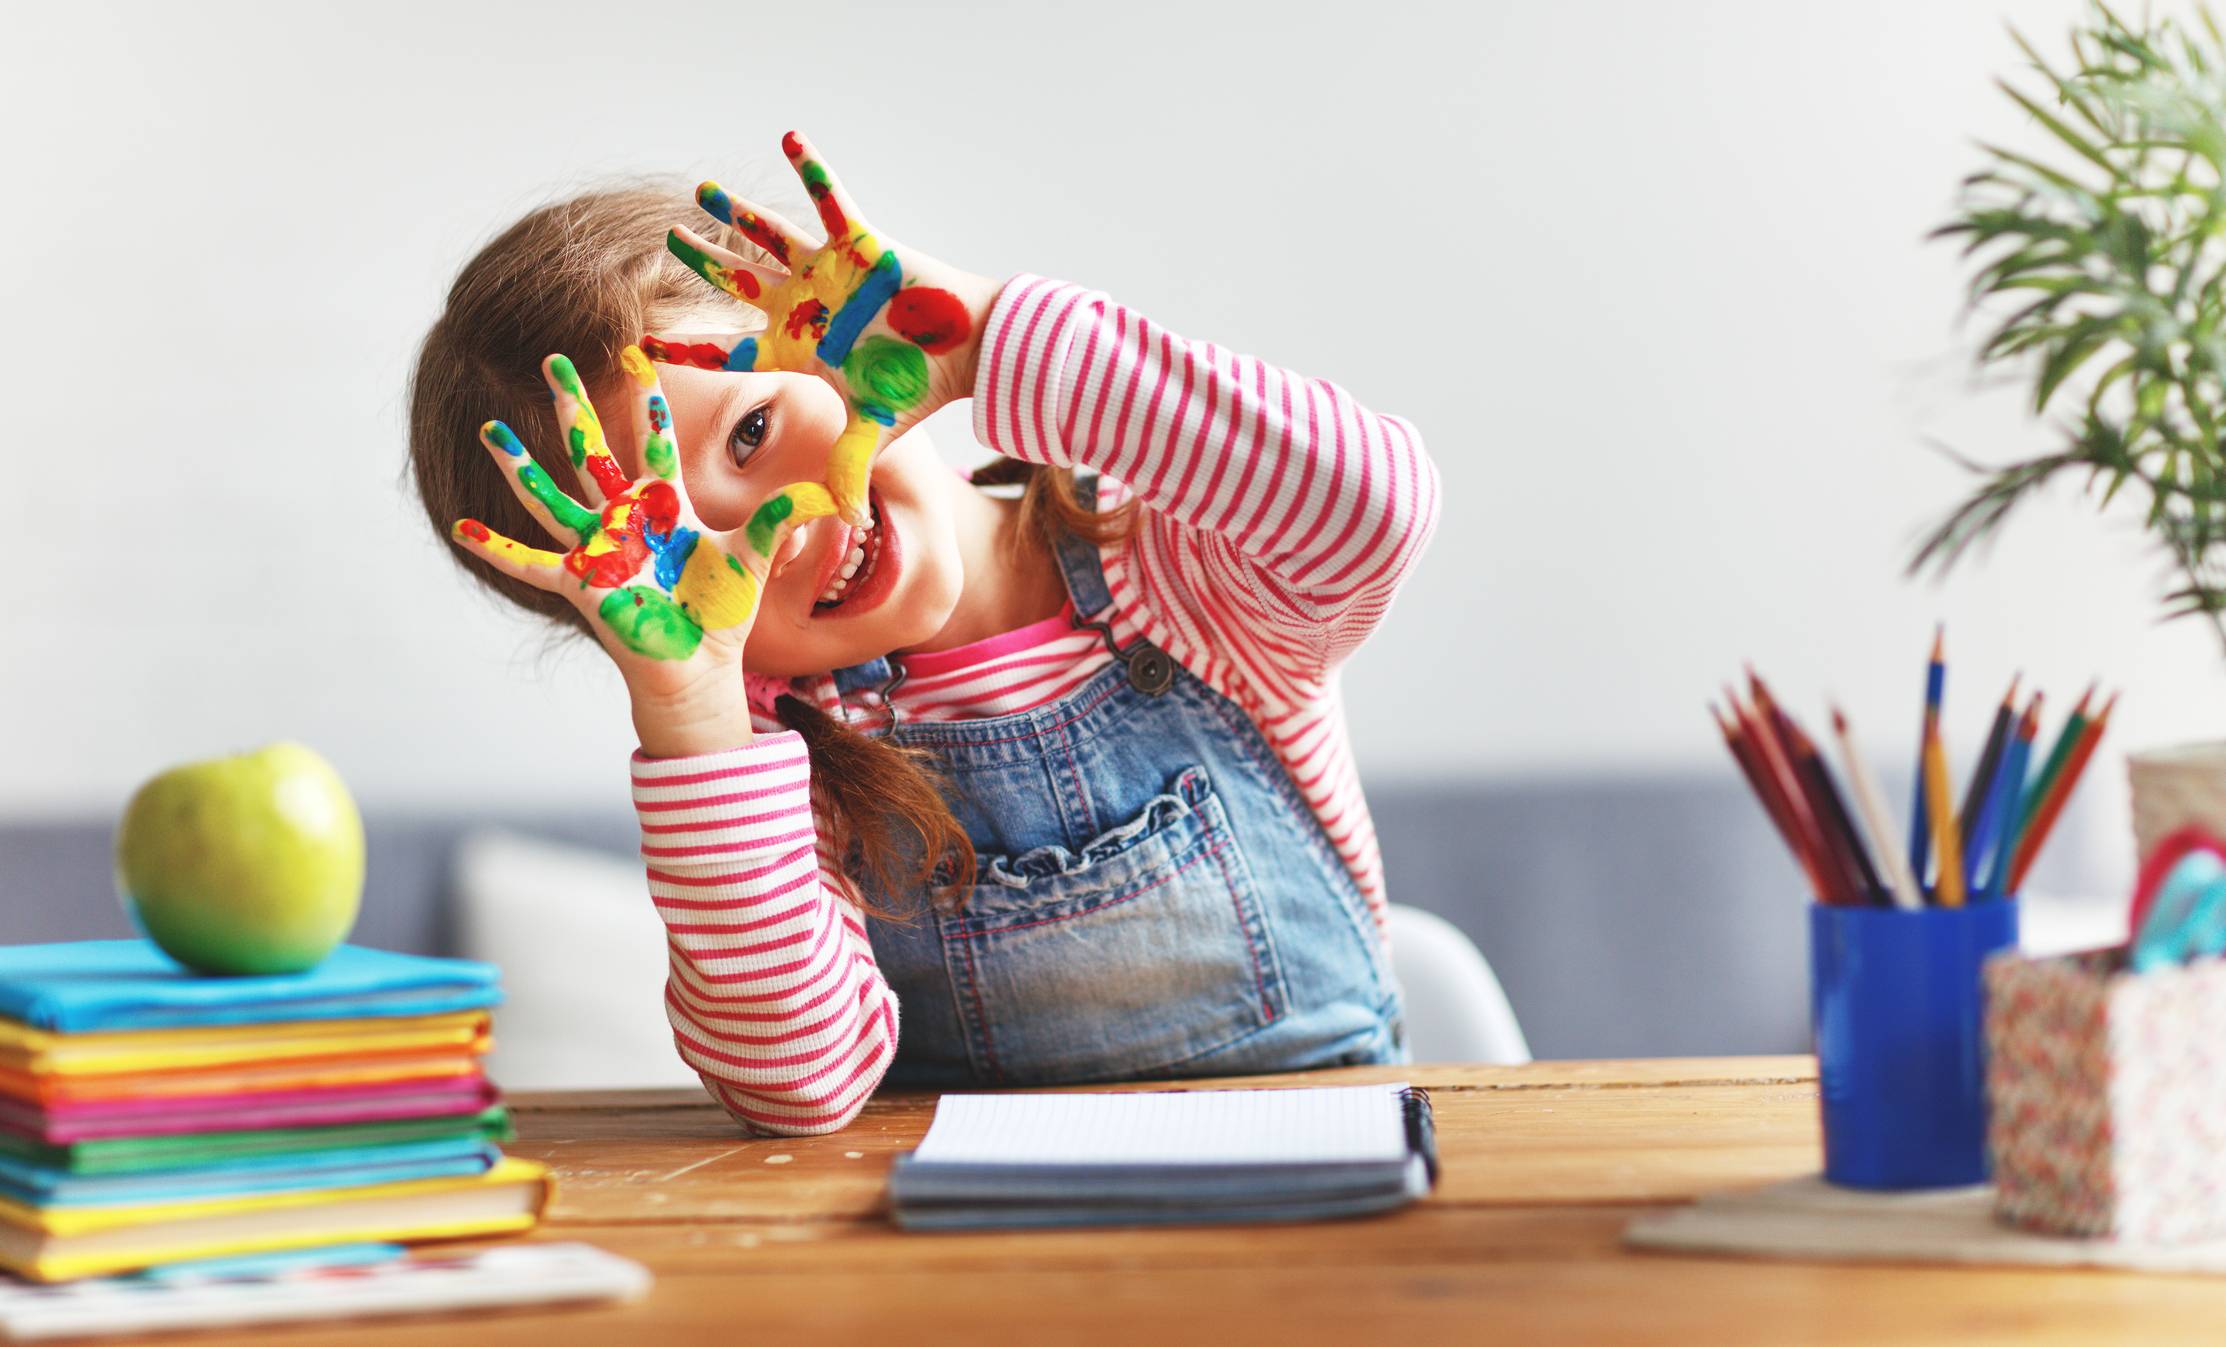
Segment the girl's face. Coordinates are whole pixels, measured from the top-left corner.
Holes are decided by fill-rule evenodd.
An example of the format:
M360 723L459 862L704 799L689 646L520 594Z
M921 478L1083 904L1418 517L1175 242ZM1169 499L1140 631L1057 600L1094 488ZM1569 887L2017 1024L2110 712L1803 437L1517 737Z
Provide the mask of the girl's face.
M869 537L832 518L815 519L793 530L775 556L743 657L750 672L777 678L825 672L923 643L943 628L959 599L964 572L948 494L966 486L941 460L924 435L914 431L886 445L873 464L869 498L878 519ZM841 396L816 376L786 372L734 373L661 365L658 372L671 410L685 491L703 525L716 533L740 528L763 499L789 483L825 480L830 448L846 423ZM630 414L633 386L621 376L595 395L613 451L632 477L644 472ZM832 605L820 601L858 546L868 555Z

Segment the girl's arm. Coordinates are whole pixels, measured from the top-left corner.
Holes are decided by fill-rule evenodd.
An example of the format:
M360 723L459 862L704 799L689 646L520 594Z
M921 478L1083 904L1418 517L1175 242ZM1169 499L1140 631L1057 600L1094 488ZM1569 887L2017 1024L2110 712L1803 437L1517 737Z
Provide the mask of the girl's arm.
M1099 293L1028 274L1007 282L985 323L974 391L974 426L981 442L1010 457L1058 466L1083 463L1123 482L1149 506L1130 556L1151 606L1184 631L1196 649L1246 648L1249 680L1280 701L1321 682L1377 625L1434 529L1439 509L1439 477L1412 424L1369 410L1342 388L1201 342L1183 339Z
M677 1048L728 1112L754 1133L803 1134L837 1131L856 1115L886 1072L897 1042L897 1001L879 969L841 875L822 866L810 804L810 766L800 735L787 732L757 737L746 747L667 760L635 755L631 771L651 895L668 932L670 964L664 1002Z
M628 347L621 358L634 383L636 432L652 474L630 481L607 447L600 420L570 361L555 355L544 365L585 503L560 488L506 426L490 422L481 438L530 512L568 550L559 553L505 538L469 519L455 525L456 542L496 570L572 601L613 660L627 687L642 745L631 770L652 897L667 928L670 963L665 999L677 1046L718 1100L749 1130L778 1133L831 1132L854 1116L886 1070L896 1039L896 1005L839 883L822 877L815 854L807 756L797 734L755 735L744 706L741 655L773 557L794 526L837 509L820 484L794 483L767 500L741 529L715 534L694 514L669 434L671 419L654 370L641 351Z

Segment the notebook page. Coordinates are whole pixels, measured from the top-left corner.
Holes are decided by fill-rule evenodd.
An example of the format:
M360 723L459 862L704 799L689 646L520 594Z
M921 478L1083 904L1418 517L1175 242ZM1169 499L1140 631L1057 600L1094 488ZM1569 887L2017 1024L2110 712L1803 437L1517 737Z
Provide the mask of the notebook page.
M944 1094L934 1118L914 1158L924 1162L1054 1165L1356 1163L1403 1160L1410 1150L1398 1085L1104 1094L1014 1095Z

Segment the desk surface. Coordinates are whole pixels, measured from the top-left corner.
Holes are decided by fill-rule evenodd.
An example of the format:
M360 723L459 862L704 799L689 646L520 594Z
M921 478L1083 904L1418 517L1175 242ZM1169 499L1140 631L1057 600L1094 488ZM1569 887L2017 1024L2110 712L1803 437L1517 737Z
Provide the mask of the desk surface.
M1643 1208L1815 1171L1819 1166L1813 1061L1787 1057L1357 1069L1220 1084L1321 1084L1409 1078L1433 1091L1444 1176L1432 1198L1389 1217L1313 1225L993 1234L901 1235L879 1214L887 1165L925 1132L933 1096L883 1095L846 1131L828 1138L748 1140L701 1094L676 1090L520 1095L517 1153L552 1165L560 1191L540 1238L586 1240L647 1263L658 1285L630 1307L520 1311L430 1323L269 1329L267 1340L289 1344L632 1344L881 1342L896 1347L1072 1342L1116 1344L1374 1342L1848 1343L2058 1343L2216 1341L2226 1320L2226 1280L2111 1273L1824 1265L1626 1253L1617 1242L1624 1221Z

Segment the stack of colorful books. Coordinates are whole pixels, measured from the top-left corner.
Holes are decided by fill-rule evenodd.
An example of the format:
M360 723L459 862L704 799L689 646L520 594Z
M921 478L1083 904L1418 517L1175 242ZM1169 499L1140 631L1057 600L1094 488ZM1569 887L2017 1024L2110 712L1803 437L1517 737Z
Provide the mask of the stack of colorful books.
M147 1268L185 1260L353 1243L476 1236L530 1228L549 1199L543 1167L501 1155L496 1144L511 1137L508 1116L480 1067L499 990L492 965L343 946L306 974L217 978L188 972L143 940L0 947L0 1267L42 1281Z

